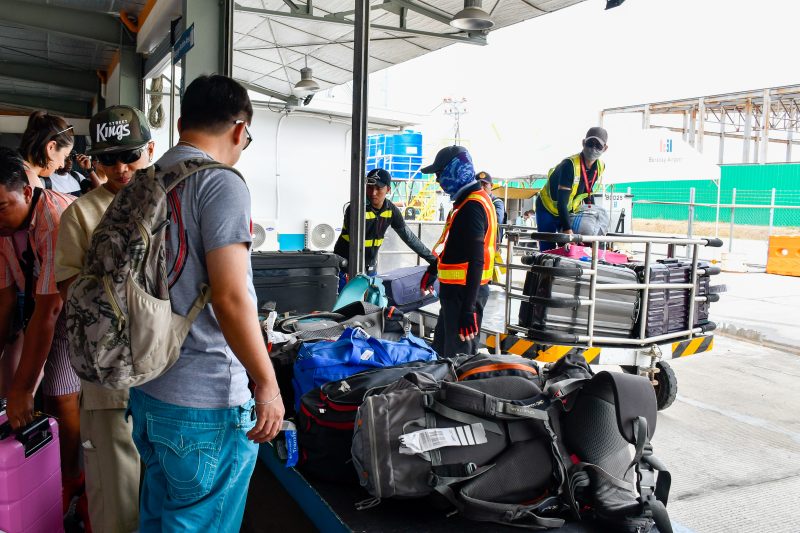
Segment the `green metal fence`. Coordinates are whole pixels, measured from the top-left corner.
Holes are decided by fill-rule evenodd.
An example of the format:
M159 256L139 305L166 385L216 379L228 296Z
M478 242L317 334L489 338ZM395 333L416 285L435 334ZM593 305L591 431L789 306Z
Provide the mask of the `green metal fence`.
M725 165L721 167L721 186L719 200L721 204L771 206L800 206L800 164L768 164L764 165ZM708 205L695 207L695 222L715 222L717 214L717 184L707 179L675 182L647 182L633 183L615 187L616 193L629 189L634 196L633 218L687 221L688 205L643 204L638 202L646 200L664 202L689 203L691 188L695 189L695 203ZM768 226L770 222L770 210L762 208L735 208L735 224ZM800 210L790 209L775 209L773 226L800 226ZM719 219L721 223L730 221L730 209L722 207L719 211Z

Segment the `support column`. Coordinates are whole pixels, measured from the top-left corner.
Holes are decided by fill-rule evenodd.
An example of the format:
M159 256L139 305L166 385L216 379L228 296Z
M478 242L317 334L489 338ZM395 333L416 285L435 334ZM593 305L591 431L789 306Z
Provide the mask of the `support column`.
M697 130L697 136L696 147L698 151L702 153L704 148L704 141L705 125L706 111L705 102L703 97L700 97L698 104L698 108L699 122Z
M748 98L745 105L745 123L742 158L742 163L749 163L750 159L750 141L752 137L752 100Z
M696 147L696 136L697 114L697 109L693 107L691 111L690 125L689 132L689 144L694 147Z
M218 74L232 76L232 55L234 0L183 0L183 25L176 33L176 39L184 29L194 25L194 46L187 53L181 61L183 78L181 85L181 92L193 80L201 75Z
M650 128L650 119L651 115L650 111L650 107L649 105L645 105L642 116L642 129L646 130Z
M684 111L683 114L682 136L683 141L687 141L688 139L687 135L689 123L688 112Z
M769 89L764 89L762 109L761 139L760 154L760 160L761 164L766 164L767 162L769 142L769 121L771 113L771 101Z
M786 158L786 162L791 162L792 158L792 152L794 132L796 128L797 112L797 107L791 107L789 111L787 130L787 137Z
M754 163L759 163L760 145L760 134L761 130L759 129L754 132L753 162Z
M351 154L351 178L350 205L355 207L350 210L349 228L350 232L350 239L348 272L351 277L365 271L364 256L365 216L364 204L366 200L365 179L368 115L369 42L370 24L370 9L369 0L356 0L355 5L353 77L352 131Z
M143 82L142 78L143 66L142 56L136 53L134 47L121 47L116 65L109 74L106 87L105 107L113 105L130 105L143 109Z
M724 149L725 133L726 125L725 118L726 120L725 110L724 106L720 108L720 126L719 149L719 160L718 162L721 166L724 162Z

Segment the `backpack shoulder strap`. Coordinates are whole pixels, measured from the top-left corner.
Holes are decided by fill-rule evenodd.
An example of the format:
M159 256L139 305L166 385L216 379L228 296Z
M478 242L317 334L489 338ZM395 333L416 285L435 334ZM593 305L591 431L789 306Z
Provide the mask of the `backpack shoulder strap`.
M166 186L166 192L168 193L187 178L196 173L201 171L213 169L223 169L231 171L244 181L244 178L238 170L230 166L210 159L198 158L192 158L180 161L176 164L159 172L162 177L170 176L170 181ZM149 168L153 169L154 165ZM153 170L153 176L155 171Z

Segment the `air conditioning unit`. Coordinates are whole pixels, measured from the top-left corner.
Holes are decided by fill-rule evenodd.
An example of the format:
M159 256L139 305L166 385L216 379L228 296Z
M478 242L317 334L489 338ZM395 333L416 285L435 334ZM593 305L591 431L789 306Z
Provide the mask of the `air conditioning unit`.
M305 248L311 250L320 251L318 250L332 251L337 237L337 233L341 231L341 228L337 228L334 224L327 222L316 220L306 220L305 225Z
M253 251L275 251L279 250L278 232L277 225L277 221L266 219L254 219L252 225L252 237L253 241L252 246Z

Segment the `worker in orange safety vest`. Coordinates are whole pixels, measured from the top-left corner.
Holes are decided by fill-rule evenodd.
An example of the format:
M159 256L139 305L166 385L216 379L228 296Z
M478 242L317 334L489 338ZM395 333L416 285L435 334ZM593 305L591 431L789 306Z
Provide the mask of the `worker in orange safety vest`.
M420 171L425 174L435 174L437 182L453 202L453 207L447 217L442 234L432 251L439 261L428 269L421 282L421 290L430 290L437 276L440 283L440 313L434 333L433 347L441 357L451 357L459 353L475 354L479 346L479 334L484 310L489 294L488 284L492 277L498 223L494 206L491 199L476 180L471 156L465 148L460 146L449 146L439 151L433 163Z

